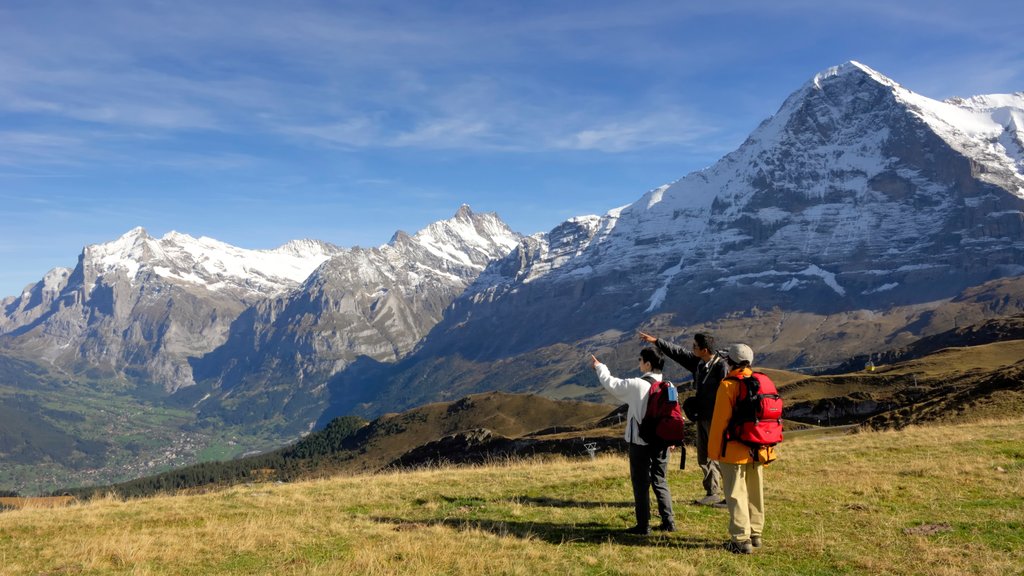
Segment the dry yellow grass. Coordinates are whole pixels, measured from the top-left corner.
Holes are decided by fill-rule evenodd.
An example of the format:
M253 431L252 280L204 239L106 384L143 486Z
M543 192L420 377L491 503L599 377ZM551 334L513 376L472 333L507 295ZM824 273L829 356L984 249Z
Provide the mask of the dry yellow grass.
M6 507L13 508L50 508L66 506L73 503L77 500L71 496L57 496L53 497L0 497L0 508Z
M781 461L767 470L768 523L765 548L750 557L732 556L719 548L725 537L726 512L686 504L701 491L696 467L670 474L680 532L643 539L616 534L633 521L626 460L611 455L592 460L561 460L336 478L288 485L269 484L242 486L211 494L123 501L109 499L57 509L26 509L0 513L0 574L529 574L889 574L1024 574L1024 419L955 426L914 427L901 431L872 432L834 438L799 438L784 444ZM928 525L937 527L935 535L914 535Z

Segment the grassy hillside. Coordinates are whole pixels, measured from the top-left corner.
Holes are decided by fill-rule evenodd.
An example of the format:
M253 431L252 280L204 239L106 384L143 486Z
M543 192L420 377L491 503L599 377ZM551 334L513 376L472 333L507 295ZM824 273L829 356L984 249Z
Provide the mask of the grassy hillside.
M631 525L632 509L626 460L615 454L589 459L507 463L467 468L342 477L295 484L251 484L209 494L122 501L107 499L60 509L27 509L0 513L0 562L4 574L586 574L859 574L998 575L1024 573L1024 418L951 426L911 427L901 431L867 432L837 437L798 436L784 444L781 460L767 470L768 521L764 548L749 557L732 556L720 548L726 533L727 512L685 504L700 492L699 472L673 470L670 475L680 532L644 538L623 536L615 532Z
M519 395L493 392L469 396L455 402L430 404L404 413L385 415L369 423L357 417L341 417L334 420L323 430L315 432L292 445L265 453L227 461L201 463L112 485L80 488L66 487L56 491L86 498L113 492L120 496L150 496L157 493L189 488L208 489L257 480L302 480L342 473L374 472L387 467L417 467L445 462L475 463L491 460L504 454L555 453L584 454L584 438L621 451L625 446L617 419L602 422L616 407L602 404L554 400L532 395Z

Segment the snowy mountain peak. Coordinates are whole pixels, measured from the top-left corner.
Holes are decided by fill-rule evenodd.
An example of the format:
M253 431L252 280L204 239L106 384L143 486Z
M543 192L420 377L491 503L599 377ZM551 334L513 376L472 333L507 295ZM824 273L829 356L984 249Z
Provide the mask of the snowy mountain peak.
M500 218L496 213L475 214L468 205L463 204L452 218L432 223L410 239L442 259L481 270L494 258L504 256L518 244L520 235L512 231Z
M98 277L113 273L121 273L133 282L140 274L149 272L170 281L198 286L211 290L238 288L246 292L268 295L276 294L295 287L305 279L315 268L342 249L326 243L308 240L293 241L273 250L251 250L239 248L205 236L198 238L175 231L169 232L159 239L152 238L142 227L136 227L112 242L87 246L83 252L83 262Z
M898 83L869 67L856 61L852 60L838 66L831 67L824 71L815 75L809 83L809 85L821 90L822 83L831 78L850 75L869 78L880 84L892 87L899 87Z
M315 258L326 255L330 256L339 252L342 249L332 244L323 241L310 239L291 240L270 252L289 254L304 258Z

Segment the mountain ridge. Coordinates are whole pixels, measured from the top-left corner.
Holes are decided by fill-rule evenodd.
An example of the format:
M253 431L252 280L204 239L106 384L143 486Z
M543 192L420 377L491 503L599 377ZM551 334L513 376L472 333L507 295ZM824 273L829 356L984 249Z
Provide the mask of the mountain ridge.
M397 232L395 243L369 249L345 249L317 240L293 240L273 250L246 250L210 238L170 232L158 240L138 226L110 242L85 246L74 269L55 268L19 296L4 299L0 308L0 347L74 371L98 369L101 377L153 387L172 393L195 385L191 359L201 358L228 342L232 324L250 308L271 303L308 289L318 270L335 258L344 258L348 264L364 260L367 254L381 254L379 266L417 265L428 258L407 258L402 249L426 252L440 262L434 276L449 275L448 284L462 285L484 267L485 261L518 238L496 215L476 216L464 205L449 222L430 224L407 241ZM406 276L414 290L423 278L412 269ZM460 238L467 254L446 245ZM412 345L403 341L395 350L406 351ZM436 304L441 309L448 303L443 299ZM442 313L437 309L430 317L436 319ZM478 222L483 235L472 226Z

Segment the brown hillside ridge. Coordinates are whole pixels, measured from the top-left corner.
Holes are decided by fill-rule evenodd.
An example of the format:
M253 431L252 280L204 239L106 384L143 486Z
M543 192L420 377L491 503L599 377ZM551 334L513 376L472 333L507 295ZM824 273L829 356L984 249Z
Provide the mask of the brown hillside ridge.
M920 339L909 345L869 355L859 355L837 367L833 373L844 373L859 370L870 361L874 364L890 364L922 357L949 348L972 346L1024 339L1024 315L1013 316L990 319L976 324L962 325L947 331Z
M463 435L457 443L461 452L473 445L502 439L558 437L564 440L568 437L609 437L610 430L598 427L598 423L616 408L611 405L577 401L555 400L531 394L513 394L493 392L468 396L455 402L431 404L399 414L387 415L372 422L359 434L361 456L344 467L350 470L377 470L399 460L408 450L449 437ZM459 459L459 454L438 454L433 455L436 460L449 462ZM581 439L577 451L583 453L583 444ZM405 465L428 463L405 461Z
M969 421L993 417L1008 417L1024 409L1024 339L970 347L945 349L925 357L895 364L878 366L873 372L864 371L842 375L810 377L793 383L781 390L787 402L785 417L814 424L829 425L861 423L874 427L897 427L928 422Z

